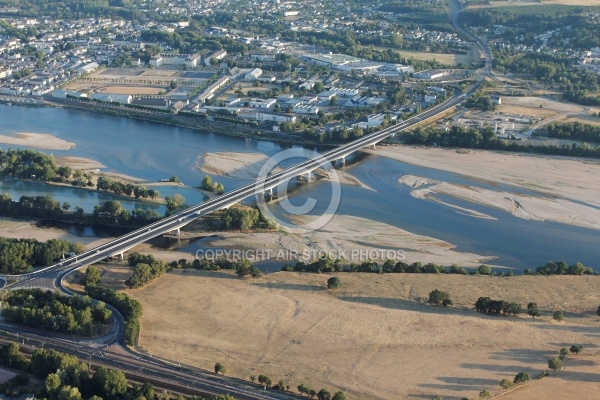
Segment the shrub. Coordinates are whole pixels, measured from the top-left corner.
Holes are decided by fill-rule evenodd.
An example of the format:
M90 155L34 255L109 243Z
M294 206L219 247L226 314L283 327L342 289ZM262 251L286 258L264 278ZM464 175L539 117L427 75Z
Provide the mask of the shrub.
M330 289L336 289L340 287L341 286L341 282L339 278L336 277L332 277L328 279L327 284L327 288Z
M583 346L581 345L572 345L569 350L570 350L571 353L578 354L583 351Z
M435 289L434 291L430 292L429 296L428 303L432 304L437 305L441 304L445 306L451 305L453 304L451 299L449 293Z
M555 358L548 360L548 366L550 370L556 371L562 369L563 363L562 365L562 361L558 358Z
M530 380L530 376L528 373L524 372L519 372L515 377L513 381L514 384L520 384Z
M500 383L500 386L504 389L508 389L512 388L514 384L510 380L506 379L502 379Z
M559 310L556 310L553 315L553 319L559 322L565 321L564 320L564 315L563 311Z

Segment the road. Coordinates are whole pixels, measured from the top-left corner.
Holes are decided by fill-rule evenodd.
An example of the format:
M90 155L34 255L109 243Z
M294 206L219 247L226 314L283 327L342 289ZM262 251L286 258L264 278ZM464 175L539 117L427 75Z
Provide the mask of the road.
M459 104L476 91L492 70L492 53L486 44L457 25L457 17L460 9L455 0L450 0L451 20L456 29L464 36L478 44L486 56L486 63L477 81L466 93L454 96L442 103L414 117L385 129L362 137L262 179L158 221L73 257L29 274L0 276L0 280L7 280L12 288L38 286L38 280L49 280L66 293L73 294L62 285L63 278L75 270L95 263L115 254L120 254L138 244L179 228L196 219L232 205L254 195L262 195L265 191L300 175L306 174L327 163L331 163L363 148L376 144L389 137L434 117ZM134 380L150 381L178 388L183 392L209 395L229 393L237 399L301 399L298 395L280 391L262 391L258 386L242 380L220 376L188 366L183 366L129 349L122 341L123 318L113 307L114 329L112 334L99 341L78 341L61 338L53 338L33 332L25 332L21 328L5 327L2 336L34 346L44 345L58 350L77 355L84 360L88 358L95 365L105 365L125 371Z

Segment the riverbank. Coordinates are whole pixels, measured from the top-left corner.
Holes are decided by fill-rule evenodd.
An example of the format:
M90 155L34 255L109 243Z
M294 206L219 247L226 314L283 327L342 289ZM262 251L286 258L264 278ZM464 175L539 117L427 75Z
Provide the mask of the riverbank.
M45 133L21 132L16 132L9 135L0 135L0 144L3 144L11 146L20 146L33 147L38 149L51 150L69 150L75 147L75 143L66 141L51 134Z

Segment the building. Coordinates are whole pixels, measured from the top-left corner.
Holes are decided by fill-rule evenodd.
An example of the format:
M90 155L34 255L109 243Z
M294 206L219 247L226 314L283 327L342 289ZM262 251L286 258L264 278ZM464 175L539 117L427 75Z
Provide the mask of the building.
M292 112L299 114L317 114L319 111L319 107L308 104L300 103L298 103L292 107Z
M413 74L413 77L417 79L433 80L441 78L447 75L448 75L448 71L432 70L426 70L424 71L418 72Z
M150 60L149 65L153 67L159 67L163 65L169 65L180 66L184 65L191 68L198 66L198 61L200 60L200 56L197 54L171 54L162 53L153 56Z
M99 93L93 93L90 97L91 99L106 102L114 102L124 104L130 104L132 100L132 96L130 95L117 94Z
M261 76L263 72L262 69L258 68L255 68L249 72L244 76L244 80L247 81L253 81L260 77Z
M204 62L205 66L211 66L211 59L215 58L218 62L219 61L223 59L227 56L227 51L223 49L220 50L215 52L205 59Z
M502 104L501 96L497 95L492 95L491 94L490 99L493 104L500 105Z
M277 99L271 98L267 99L251 99L249 102L250 107L255 108L269 108L275 105Z

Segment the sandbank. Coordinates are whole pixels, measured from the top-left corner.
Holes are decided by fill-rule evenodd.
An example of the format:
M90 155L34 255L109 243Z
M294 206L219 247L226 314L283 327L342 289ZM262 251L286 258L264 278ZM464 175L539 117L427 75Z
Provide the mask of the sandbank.
M15 133L12 133L8 135L0 135L0 143L12 146L25 146L39 149L56 150L67 150L72 149L75 145L75 143L66 141L51 134L43 133L19 132Z

